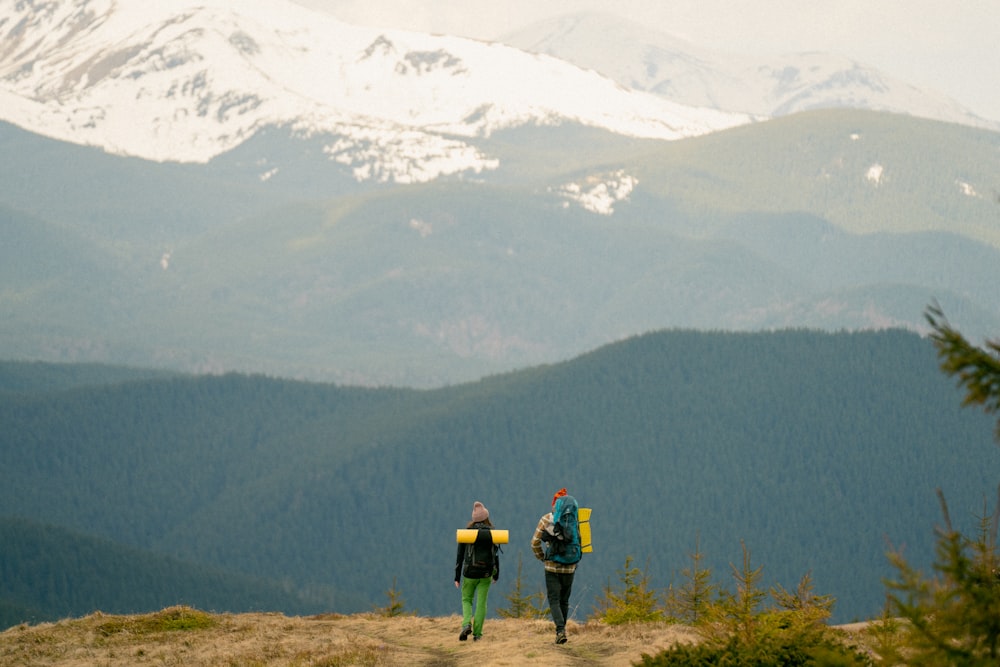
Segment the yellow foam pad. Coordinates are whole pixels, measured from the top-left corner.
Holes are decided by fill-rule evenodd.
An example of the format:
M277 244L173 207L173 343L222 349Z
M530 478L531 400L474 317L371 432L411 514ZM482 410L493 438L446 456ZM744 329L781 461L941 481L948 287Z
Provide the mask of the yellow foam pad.
M580 507L578 510L578 519L581 542L581 551L584 553L593 553L591 537L591 531L590 518L592 509Z
M478 529L457 529L457 543L474 543L478 534ZM509 539L509 530L503 530L493 529L491 531L492 539L494 544L507 544Z

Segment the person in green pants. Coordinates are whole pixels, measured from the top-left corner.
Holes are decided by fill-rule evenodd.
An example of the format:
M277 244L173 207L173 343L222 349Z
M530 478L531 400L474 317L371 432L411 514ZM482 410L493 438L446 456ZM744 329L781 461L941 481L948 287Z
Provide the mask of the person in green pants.
M455 587L461 589L463 620L459 640L466 641L471 633L475 642L481 640L484 622L487 611L487 600L491 581L496 582L499 577L499 561L498 548L493 542L490 531L481 531L474 544L458 544L455 568ZM488 510L481 502L475 501L470 522L466 527L470 529L493 529ZM475 599L475 613L473 618L473 607Z

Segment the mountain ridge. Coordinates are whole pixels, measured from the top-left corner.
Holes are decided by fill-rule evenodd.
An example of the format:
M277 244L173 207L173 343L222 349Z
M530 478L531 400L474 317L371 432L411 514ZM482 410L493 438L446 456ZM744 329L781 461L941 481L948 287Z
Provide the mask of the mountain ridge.
M76 0L56 6L23 3L0 23L7 26L6 48L0 49L0 91L4 120L45 135L157 161L206 162L268 129L286 127L297 137L325 136L323 153L356 181L422 182L450 175L476 176L497 167L497 158L469 141L505 127L576 122L627 135L673 140L810 109L848 106L903 113L1000 130L1000 123L977 118L951 101L890 79L853 61L823 54L793 54L750 63L742 56L722 56L604 14L578 14L551 19L494 42L349 26L330 15L283 0L235 9L220 1L191 6L183 0L157 4L157 15L121 0ZM264 178L279 169L272 165L261 169Z
M290 144L280 135L284 165L297 165L304 178L259 179L256 145L207 165L153 163L48 140L12 127L0 131L6 149L22 157L0 164L0 222L17 243L0 247L4 268L14 272L1 295L0 347L8 358L112 362L199 372L236 370L325 381L429 387L562 359L634 333L672 327L749 330L796 326L834 330L897 325L924 331L923 310L935 298L972 339L995 334L1000 325L993 285L1000 282L993 176L1000 169L997 133L911 117L849 110L822 109L675 142L628 139L589 128L517 128L477 140L508 164L478 182L456 179L422 184L332 188L316 143Z
M601 73L629 88L651 92L684 105L747 113L759 118L772 118L809 110L847 107L899 113L1000 131L1000 119L983 119L942 94L916 88L849 58L820 52L791 53L767 57L718 52L607 13L579 12L547 19L500 37L501 42L535 53L544 53Z
M284 0L235 9L226 3L210 2L188 9L182 0L156 7L157 15L129 0L75 0L60 9L26 3L3 20L9 45L0 59L0 75L7 101L4 119L39 133L149 159L203 162L235 147L265 127L287 125L298 135L330 134L324 150L332 161L345 165L357 180L421 182L445 175L495 169L496 160L477 151L467 140L504 127L531 123L556 124L565 119L637 136L678 138L750 121L748 116L687 108L645 93L626 90L596 74L552 58L528 54L506 46L458 38L354 27Z
M29 105L49 104L59 118L77 118L96 145L67 144L2 121L0 131L6 158L0 166L0 221L12 242L0 248L6 284L0 294L0 351L11 358L111 362L198 372L232 370L372 385L436 386L569 357L634 333L668 327L749 330L799 326L829 330L902 326L923 332L922 309L936 298L974 338L1000 330L1000 311L987 286L998 283L998 132L900 114L849 109L803 111L667 140L621 133L640 120L700 119L703 111L632 91L591 71L498 44L351 27L321 15L309 30L297 30L311 11L269 20L283 4L256 3L242 14L215 0L191 9L180 0L149 10L133 1L77 0L70 2L5 4L0 89ZM163 125L162 146L203 150L208 162L184 163L115 155L99 139L120 124L103 111L100 101L113 101L139 139ZM302 102L339 105L322 128L302 120ZM608 127L599 117L624 108L636 113ZM312 76L330 84L309 91Z

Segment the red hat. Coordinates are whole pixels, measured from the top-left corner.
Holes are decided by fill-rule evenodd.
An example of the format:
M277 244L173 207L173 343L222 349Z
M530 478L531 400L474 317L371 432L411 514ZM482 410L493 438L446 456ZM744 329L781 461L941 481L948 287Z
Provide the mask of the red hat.
M558 498L562 497L567 495L567 491L566 488L562 488L554 494L552 501L552 506L554 506Z

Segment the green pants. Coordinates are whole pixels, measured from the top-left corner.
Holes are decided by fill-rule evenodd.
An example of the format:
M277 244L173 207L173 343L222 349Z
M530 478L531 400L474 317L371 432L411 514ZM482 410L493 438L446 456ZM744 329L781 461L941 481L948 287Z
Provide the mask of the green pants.
M461 592L463 616L463 627L470 624L473 614L473 598L476 598L474 622L472 624L474 638L481 636L484 622L487 611L487 600L491 581L490 577L476 579L464 578L462 584Z

